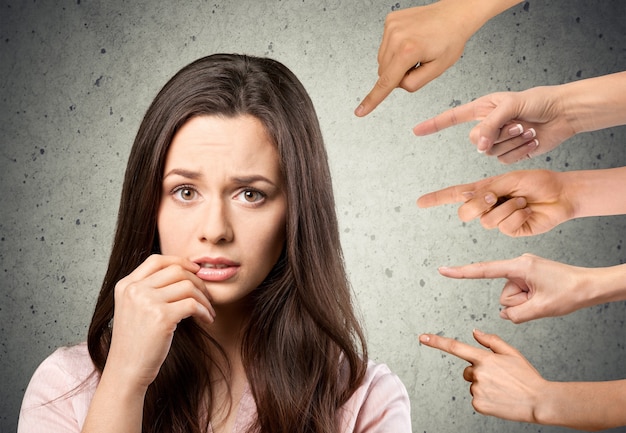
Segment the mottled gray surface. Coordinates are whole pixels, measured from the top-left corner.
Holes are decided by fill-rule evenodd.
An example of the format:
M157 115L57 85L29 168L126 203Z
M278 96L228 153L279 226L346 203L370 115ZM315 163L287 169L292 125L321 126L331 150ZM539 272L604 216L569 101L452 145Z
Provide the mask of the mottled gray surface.
M514 423L476 414L471 407L467 384L460 375L466 363L417 344L419 332L438 332L470 342L472 327L501 334L525 354L546 378L557 380L608 380L626 377L625 303L595 307L565 317L516 326L497 318L501 281L454 281L438 276L437 265L513 257L525 252L580 266L606 266L626 262L626 217L592 218L566 223L548 234L530 239L510 239L494 231L484 231L478 222L460 223L454 206L420 211L413 202L422 193L455 183L467 182L513 169L478 154L467 140L468 124L425 138L415 138L409 129L419 120L492 91L519 90L542 84L556 84L626 69L626 1L559 0L521 4L490 21L467 45L463 58L444 75L414 95L397 90L369 117L357 120L351 112L376 79L376 56L385 15L395 8L421 4L354 0L164 2L148 1L0 1L0 273L0 433L14 432L22 394L34 369L54 348L83 340L108 258L125 162L140 119L156 92L177 69L197 58L213 52L234 52L272 56L289 66L305 84L317 108L330 153L347 264L366 324L373 358L387 363L405 382L412 398L414 432L558 432L564 429ZM518 165L514 168L544 167L559 170L612 167L626 165L626 127L579 135L550 154Z

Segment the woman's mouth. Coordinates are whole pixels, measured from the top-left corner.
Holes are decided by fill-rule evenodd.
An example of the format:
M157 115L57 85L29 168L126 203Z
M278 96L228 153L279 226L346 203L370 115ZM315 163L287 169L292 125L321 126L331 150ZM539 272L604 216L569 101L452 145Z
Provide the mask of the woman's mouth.
M223 269L229 267L229 265L223 264L201 263L203 264L200 264L201 268L214 269Z
M202 280L210 282L218 282L225 281L236 275L240 267L237 263L221 258L219 259L211 259L196 261L196 263L200 265L200 270L195 274Z

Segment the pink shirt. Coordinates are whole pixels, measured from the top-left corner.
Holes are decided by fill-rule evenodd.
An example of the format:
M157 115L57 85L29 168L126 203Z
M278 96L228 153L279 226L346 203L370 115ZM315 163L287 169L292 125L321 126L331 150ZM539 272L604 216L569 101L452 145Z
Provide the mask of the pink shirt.
M85 342L76 346L59 348L43 362L35 372L28 386L22 404L18 426L18 433L32 433L36 432L59 433L80 432L82 428L92 398L98 385L99 377L92 363ZM340 432L375 433L391 432L396 433L411 432L410 404L407 392L399 378L390 371L386 365L370 362L362 383L347 402L340 409L341 425ZM256 405L249 390L242 396L233 433L242 433L256 415Z

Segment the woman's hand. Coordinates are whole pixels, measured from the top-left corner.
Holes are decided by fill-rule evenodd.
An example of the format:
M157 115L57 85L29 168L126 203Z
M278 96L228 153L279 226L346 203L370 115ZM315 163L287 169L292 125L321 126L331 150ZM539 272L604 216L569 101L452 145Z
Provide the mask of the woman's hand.
M174 333L180 321L189 316L209 325L214 321L215 313L202 280L195 275L199 268L197 264L183 258L157 255L152 255L129 275L118 282L115 288L115 307L112 340L105 370L113 369L125 382L144 388L154 381L169 351Z
M479 151L498 158L500 162L508 164L549 152L566 140L576 134L576 129L569 117L565 115L562 102L559 97L558 86L545 86L532 88L521 92L501 92L489 94L466 104L455 107L415 126L413 131L416 135L421 136L434 133L446 128L469 121L481 121L470 131L469 138Z
M474 120L481 121L470 131L470 141L477 146L478 151L495 156L503 163L512 163L524 158L540 155L553 149L569 138L578 133L596 130L626 124L626 72L620 72L559 85L535 87L521 92L502 92L489 94L471 102L446 111L415 126L413 130L416 135L420 136L434 133L448 127Z

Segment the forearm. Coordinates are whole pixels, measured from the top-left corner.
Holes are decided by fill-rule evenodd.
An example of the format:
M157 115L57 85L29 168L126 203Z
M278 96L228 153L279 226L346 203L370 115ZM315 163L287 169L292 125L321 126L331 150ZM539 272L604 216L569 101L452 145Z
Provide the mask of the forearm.
M555 425L591 431L606 429L626 425L626 380L618 380L602 382L548 382L542 392L541 402L535 410L535 422L545 425Z
M127 433L141 433L145 393L145 389L134 389L122 381L113 373L108 375L105 368L99 384L90 405L82 433L108 433L112 432Z
M521 2L523 0L439 0L446 3L456 11L462 10L462 12L454 14L462 19L457 30L463 30L467 39L475 33L487 22L492 18L506 10Z
M626 185L626 167L618 167L620 168L606 169L573 171L560 173L565 187L565 192L568 201L572 204L573 210L572 219L593 216L605 216L626 214L626 196L624 192Z
M592 131L620 125L626 124L626 71L573 82L557 86L557 97L562 105L563 113L569 123L574 129L576 133Z
M580 289L583 293L584 300L582 307L588 307L605 303L621 301L626 300L626 264L616 265L617 266L598 268L582 268L582 283Z

